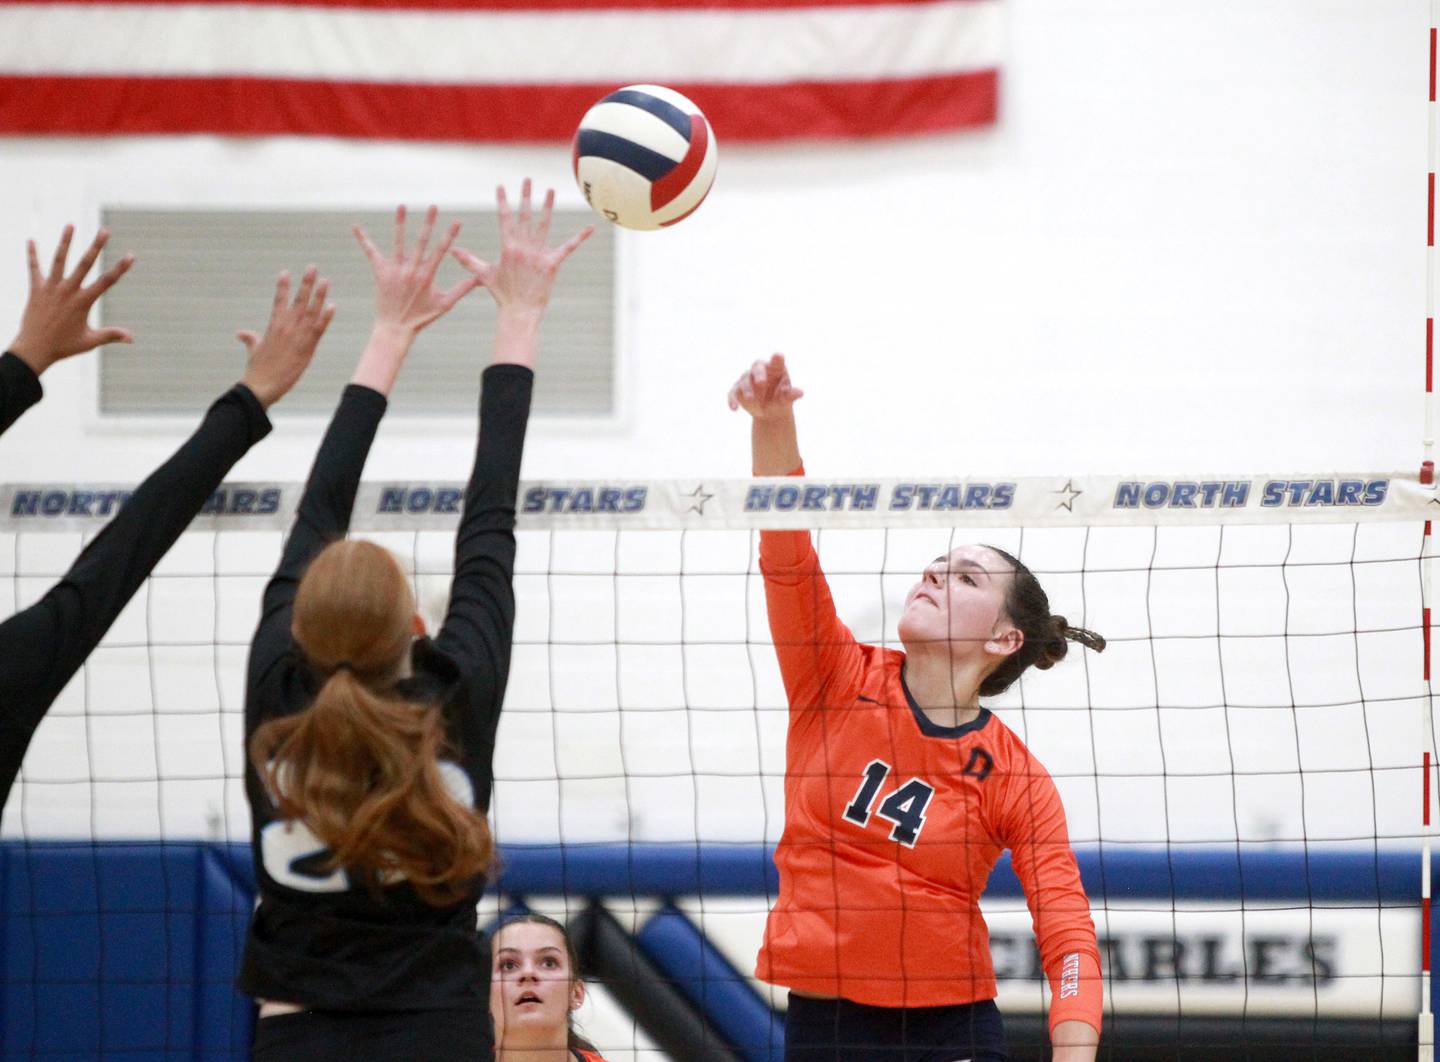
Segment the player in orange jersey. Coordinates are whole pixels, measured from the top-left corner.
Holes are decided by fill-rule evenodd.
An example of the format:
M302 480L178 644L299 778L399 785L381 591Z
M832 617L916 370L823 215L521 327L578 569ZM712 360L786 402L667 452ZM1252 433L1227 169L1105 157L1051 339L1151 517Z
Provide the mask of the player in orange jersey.
M786 1022L786 1062L997 1062L1007 1057L987 930L978 903L992 869L1005 848L1024 888L1052 997L1050 1030L1055 1062L1093 1062L1101 1024L1101 980L1095 931L1054 782L1017 736L978 702L1009 687L1028 667L1048 668L1065 656L1070 640L1100 651L1104 640L1051 614L1047 597L1032 573L1003 550L965 545L931 561L908 596L898 625L905 652L860 644L839 620L807 531L765 531L759 547L770 624L790 708L786 754L785 827L775 855L781 882L757 962L757 977L791 989ZM730 406L750 412L755 475L802 474L793 409L801 393L791 382L782 356L752 365L729 392Z
M490 1002L496 1048L496 1062L605 1062L594 1046L574 1031L572 1013L583 1004L586 989L579 975L576 952L564 925L543 915L527 914L508 919L492 936L492 974Z

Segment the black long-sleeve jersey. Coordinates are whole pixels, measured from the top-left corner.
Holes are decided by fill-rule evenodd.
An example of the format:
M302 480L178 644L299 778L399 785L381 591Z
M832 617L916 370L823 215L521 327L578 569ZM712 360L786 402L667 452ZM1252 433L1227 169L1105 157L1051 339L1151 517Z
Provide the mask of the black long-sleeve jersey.
M0 808L5 802L31 739L46 712L163 556L167 553L237 461L272 428L264 409L249 388L238 384L212 404L198 430L138 488L121 510L82 552L65 576L39 601L0 623ZM0 362L0 376L6 362L19 360L8 354Z
M16 355L7 351L0 358L0 433L4 432L27 410L41 399L43 391L37 375L25 362Z
M247 761L247 792L250 800L260 901L253 916L238 985L252 996L329 1010L364 1011L486 1009L490 960L477 928L477 903L485 883L478 877L463 899L444 908L427 905L407 882L389 885L377 894L350 879L344 869L327 870L328 851L303 822L280 820L262 778ZM452 761L441 768L455 794L485 813L491 798L494 741L508 675L514 613L515 499L534 374L523 366L499 365L484 373L478 448L457 534L454 577L447 614L439 634L413 643L411 676L397 684L396 695L441 707ZM267 720L301 711L313 702L321 681L290 637L292 606L301 576L313 556L346 533L363 465L387 402L376 391L353 385L346 390L321 445L277 572L266 590L249 664L245 725L246 741Z

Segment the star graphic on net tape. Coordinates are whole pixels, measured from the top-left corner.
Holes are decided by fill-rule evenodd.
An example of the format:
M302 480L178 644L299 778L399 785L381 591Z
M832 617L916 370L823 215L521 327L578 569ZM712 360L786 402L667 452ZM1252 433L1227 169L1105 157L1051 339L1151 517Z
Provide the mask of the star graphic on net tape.
M694 499L693 503L686 511L704 515L704 508L706 503L714 497L714 493L708 493L704 491L703 483L695 487L695 490L683 496Z
M1062 508L1073 513L1073 504L1076 498L1085 492L1073 487L1073 480L1068 479L1063 487L1053 492L1065 496L1057 504L1055 508Z

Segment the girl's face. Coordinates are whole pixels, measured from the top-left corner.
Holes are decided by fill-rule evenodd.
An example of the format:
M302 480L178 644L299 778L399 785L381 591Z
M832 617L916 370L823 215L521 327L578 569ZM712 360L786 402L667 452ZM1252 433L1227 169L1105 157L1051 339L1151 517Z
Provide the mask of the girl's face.
M1005 604L1014 576L1012 566L1002 557L983 545L965 545L931 561L907 595L899 624L900 638L912 650L931 643L950 643L952 653L957 659L985 651L985 645L1013 628L1005 611Z
M490 1006L498 1046L505 1044L507 1039L539 1040L553 1038L568 1029L570 1011L580 1006L584 998L584 985L573 973L564 937L555 927L529 922L516 922L497 932L492 944L493 959Z

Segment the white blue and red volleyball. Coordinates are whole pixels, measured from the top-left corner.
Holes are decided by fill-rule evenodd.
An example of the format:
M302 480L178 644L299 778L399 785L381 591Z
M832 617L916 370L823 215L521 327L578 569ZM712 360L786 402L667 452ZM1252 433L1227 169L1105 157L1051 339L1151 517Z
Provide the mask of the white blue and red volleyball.
M675 91L655 85L633 85L616 90L599 101L584 116L575 137L573 152L576 181L595 212L623 227L640 230L653 230L673 225L696 211L709 192L716 172L717 144L706 118L690 100Z

